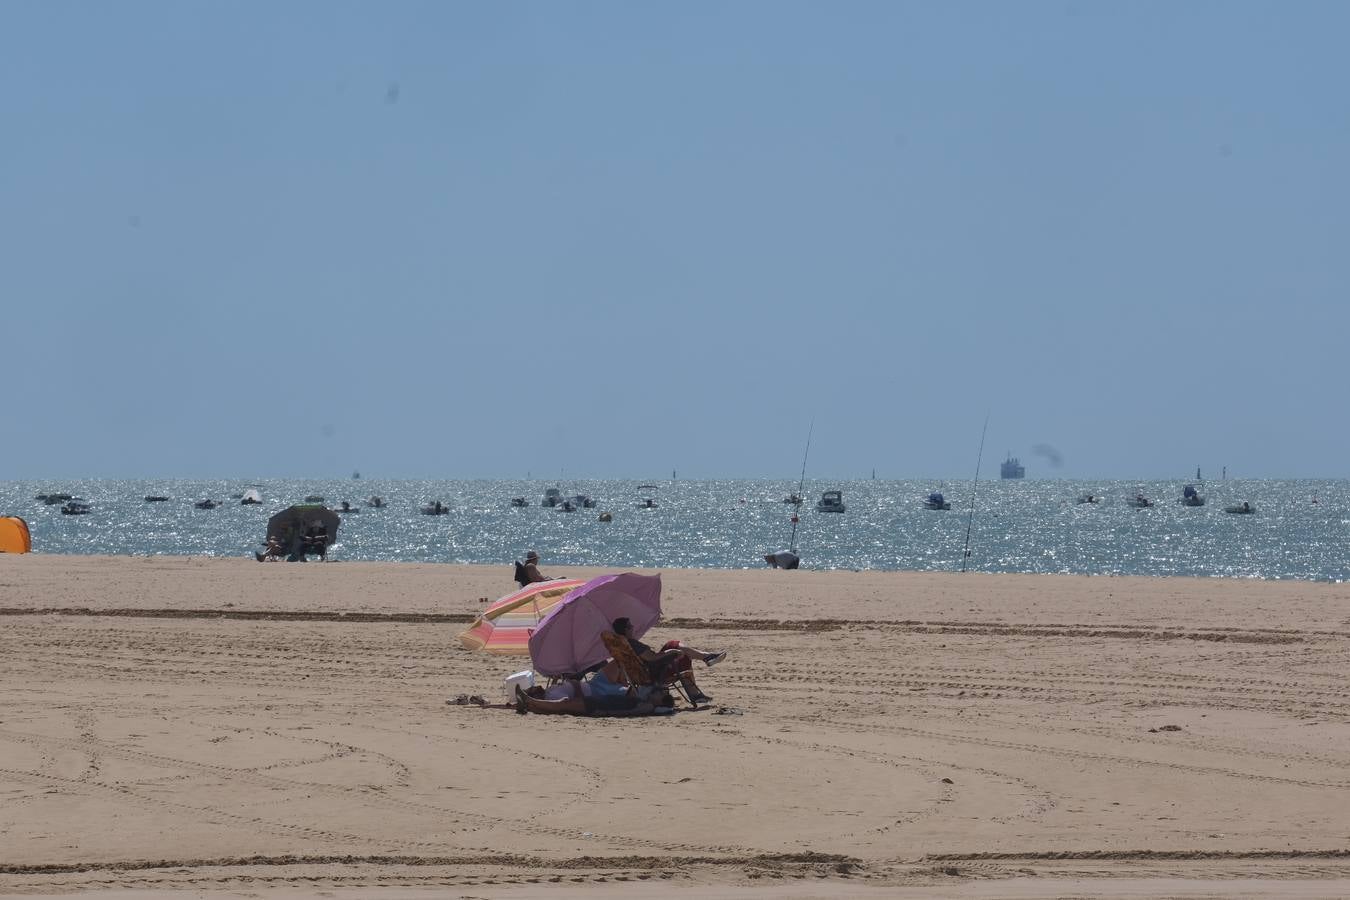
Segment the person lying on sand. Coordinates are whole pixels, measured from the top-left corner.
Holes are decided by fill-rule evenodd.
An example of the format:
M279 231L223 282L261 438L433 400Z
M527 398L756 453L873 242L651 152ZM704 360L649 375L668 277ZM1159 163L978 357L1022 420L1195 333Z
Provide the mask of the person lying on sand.
M515 704L517 713L524 715L530 712L541 714L562 714L592 716L613 716L620 717L673 713L674 701L668 692L655 693L646 701L641 701L629 694L615 695L583 695L580 690L580 682L567 682L576 686L576 694L564 699L550 700L532 696L517 684L515 692Z

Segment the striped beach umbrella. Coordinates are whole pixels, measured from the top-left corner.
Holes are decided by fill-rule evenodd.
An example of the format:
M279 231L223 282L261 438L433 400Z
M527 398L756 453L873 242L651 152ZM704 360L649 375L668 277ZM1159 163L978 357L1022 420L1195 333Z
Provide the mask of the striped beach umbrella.
M533 583L493 603L475 621L471 627L457 636L460 642L466 649L500 655L529 655L528 641L538 623L571 592L586 582L577 578Z

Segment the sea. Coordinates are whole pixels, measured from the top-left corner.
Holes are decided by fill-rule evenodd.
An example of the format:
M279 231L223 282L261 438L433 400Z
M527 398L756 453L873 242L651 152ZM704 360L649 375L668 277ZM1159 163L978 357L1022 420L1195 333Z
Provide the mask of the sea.
M249 557L262 546L269 516L310 496L321 496L331 509L349 502L330 560L508 564L532 548L541 554L541 570L564 565L616 568L759 568L765 553L795 546L805 569L959 571L1014 573L1228 577L1344 582L1350 575L1350 480L1227 480L1196 483L1205 506L1181 506L1183 481L1081 481L1044 479L940 482L907 480L806 481L800 510L783 500L799 488L794 480L577 481L558 484L521 480L239 480L0 481L0 515L19 515L29 523L35 553ZM547 487L592 498L596 506L569 512L540 505ZM92 510L86 515L65 515L35 497L60 492L83 498ZM845 513L818 513L814 504L825 490L842 490ZM953 505L949 511L925 510L921 501L936 489ZM1134 509L1126 503L1139 492L1156 502L1152 508ZM420 508L437 500L450 509L446 515L424 515ZM1250 516L1225 513L1225 507L1246 502L1256 509ZM238 497L253 488L264 503L241 506ZM208 498L222 502L215 510L196 509L193 502ZM166 502L145 502L148 495L167 496ZM380 509L369 505L375 495L385 501ZM1076 502L1091 493L1099 503Z

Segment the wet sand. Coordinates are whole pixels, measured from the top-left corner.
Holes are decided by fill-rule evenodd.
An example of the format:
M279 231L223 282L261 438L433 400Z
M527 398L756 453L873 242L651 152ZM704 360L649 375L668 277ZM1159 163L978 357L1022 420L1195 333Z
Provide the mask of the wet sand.
M726 709L639 720L525 716L444 702L460 693L498 697L500 680L525 662L468 654L453 639L484 603L512 589L509 567L358 563L258 564L251 560L0 555L0 893L59 895L99 889L102 896L423 897L935 897L1341 896L1350 892L1350 586L1298 582L897 573L665 570L665 621L652 635L732 652L699 682ZM548 575L599 574L546 566Z

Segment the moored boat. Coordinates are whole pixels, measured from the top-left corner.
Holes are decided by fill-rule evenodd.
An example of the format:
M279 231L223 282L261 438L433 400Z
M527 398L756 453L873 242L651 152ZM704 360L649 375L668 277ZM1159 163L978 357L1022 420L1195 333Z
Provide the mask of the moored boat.
M845 512L846 508L842 498L842 492L838 490L824 491L820 500L816 505L817 512L834 513L841 513Z
M938 511L951 509L951 503L945 499L942 493L938 491L934 491L929 494L922 504L924 509Z

